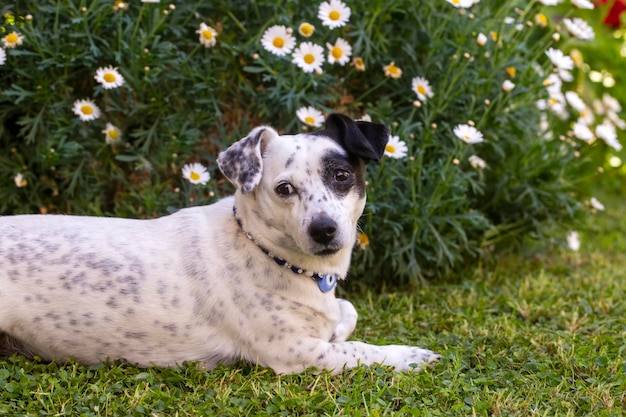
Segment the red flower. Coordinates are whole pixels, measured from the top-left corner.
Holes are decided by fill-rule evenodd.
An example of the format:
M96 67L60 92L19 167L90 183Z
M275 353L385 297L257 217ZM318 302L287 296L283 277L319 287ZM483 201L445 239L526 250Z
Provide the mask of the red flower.
M619 28L621 25L620 16L626 9L626 4L624 0L614 0L614 1L609 11L604 20L605 25L614 27ZM599 0L595 3L598 5L602 5L607 4L610 0Z

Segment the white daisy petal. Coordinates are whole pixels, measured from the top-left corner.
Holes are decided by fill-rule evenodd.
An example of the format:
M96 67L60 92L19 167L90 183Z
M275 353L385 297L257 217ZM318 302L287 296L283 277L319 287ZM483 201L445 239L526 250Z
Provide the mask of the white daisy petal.
M453 130L454 134L463 141L468 144L474 144L479 143L484 141L482 133L474 127L467 124L458 124Z
M98 68L94 77L97 82L101 84L104 89L110 89L117 88L123 85L125 81L123 77L116 68L110 66L108 67L104 67Z
M595 34L591 26L584 20L580 18L566 18L562 20L566 27L567 31L573 36L580 40L591 40L595 38Z
M384 154L392 158L396 159L405 158L408 152L408 148L405 142L400 140L398 136L390 136L387 144L385 148Z
M417 94L420 101L425 101L429 98L432 98L434 95L432 88L428 80L419 76L412 79L412 87L413 91Z
M302 107L295 112L300 121L310 126L315 127L320 127L325 122L325 118L321 111L318 110L313 107L307 106L309 107Z
M115 145L120 143L122 137L121 130L117 127L111 123L107 123L106 128L101 132L105 134L105 140L107 144Z
M203 185L207 183L210 179L210 175L206 167L199 163L191 163L183 166L182 170L182 174L183 178L187 179L190 183Z
M349 62L352 54L352 48L350 44L342 38L338 38L334 45L327 43L326 45L328 49L328 61L331 65L336 63L342 66Z
M346 4L339 0L331 0L329 1L325 1L319 5L318 16L324 26L327 26L331 29L337 28L345 25L349 20L351 13L351 9L345 5Z
M287 27L280 25L274 25L265 31L261 39L262 46L268 51L278 56L283 56L289 54L293 49L295 45L295 39L291 34Z
M200 23L200 29L195 32L199 34L199 41L205 48L209 48L215 46L216 44L218 34L216 30L209 26L204 23Z
M291 61L304 71L308 73L321 71L324 60L324 49L319 45L309 42L303 42L294 51Z
M72 110L80 119L82 121L91 121L99 118L101 114L100 110L93 100L87 99L80 100L76 100L73 105Z

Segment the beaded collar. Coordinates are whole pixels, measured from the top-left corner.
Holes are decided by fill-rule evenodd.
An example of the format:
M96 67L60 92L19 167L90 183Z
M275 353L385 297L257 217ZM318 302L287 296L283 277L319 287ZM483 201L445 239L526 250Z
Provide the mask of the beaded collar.
M251 234L246 231L243 226L242 220L238 217L236 207L233 205L233 213L238 225L247 238L255 244L262 252L275 261L275 263L289 269L294 273L310 277L316 282L321 292L324 293L331 291L335 286L339 277L335 274L320 274L316 272L311 272L294 265L292 265L285 260L276 256L275 256L262 246L255 241Z

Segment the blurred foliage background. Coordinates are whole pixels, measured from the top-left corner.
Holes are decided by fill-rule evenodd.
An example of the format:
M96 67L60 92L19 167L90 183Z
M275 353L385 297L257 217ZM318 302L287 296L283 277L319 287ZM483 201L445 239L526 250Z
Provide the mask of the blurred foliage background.
M464 9L444 0L421 2L405 0L346 1L351 13L348 24L330 30L317 18L320 3L297 0L142 2L21 0L1 6L5 61L0 67L0 214L53 213L152 218L192 205L207 204L234 191L214 164L217 153L262 123L289 134L312 129L296 117L296 111L305 106L385 123L407 147L407 155L386 158L368 171L368 204L361 223L363 233L354 253L352 280L365 283L410 284L448 274L503 251L514 250L530 238L565 245L565 235L582 215L598 210L588 203L597 183L623 181L621 109L611 113L617 144L602 140L595 127L608 120L607 100L626 96L624 66L626 31L604 23L613 0L587 11L567 0L552 8L541 1L481 0ZM325 48L341 37L351 45L353 62L343 65L324 63L321 71L305 73L287 56L278 56L263 48L260 38L274 24L289 28L298 45L307 40ZM545 53L550 48L559 49L573 60L572 81L563 81L559 92L575 92L585 107L549 91L548 77L559 72ZM213 179L206 185L194 185L181 176L182 166L197 161L207 167ZM594 39L582 40L567 31L564 20L580 16L593 28ZM98 69L112 66L125 78L122 86L108 89L94 79ZM83 121L71 111L75 101L89 99L103 112L96 120ZM453 133L458 125L473 125L485 138L482 143L467 144ZM584 112L592 117L585 122L594 138L581 140L572 128ZM421 100L411 84L415 77L424 77L432 89L432 96ZM216 43L208 48L199 41L201 23L215 29ZM121 136L116 145L105 142L107 122L119 128ZM312 24L316 30L308 39L297 32L302 21ZM390 62L403 72L399 79L384 73ZM20 35L20 44L6 45L13 33ZM480 168L470 162L475 155L487 166Z

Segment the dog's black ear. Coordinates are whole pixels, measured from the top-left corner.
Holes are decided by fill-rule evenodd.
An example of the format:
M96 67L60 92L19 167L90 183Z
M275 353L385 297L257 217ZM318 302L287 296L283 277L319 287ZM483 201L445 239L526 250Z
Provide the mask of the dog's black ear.
M327 117L325 128L313 134L326 136L336 141L349 153L358 156L366 162L374 161L379 162L384 153L386 145L389 139L389 130L385 125L362 121L355 121L347 116L340 114L331 114Z
M227 179L239 189L244 194L251 192L258 186L262 178L263 164L262 155L264 144L273 137L278 136L277 132L272 128L263 126L255 128L244 138L235 143L225 150L219 153L217 160L218 166Z

